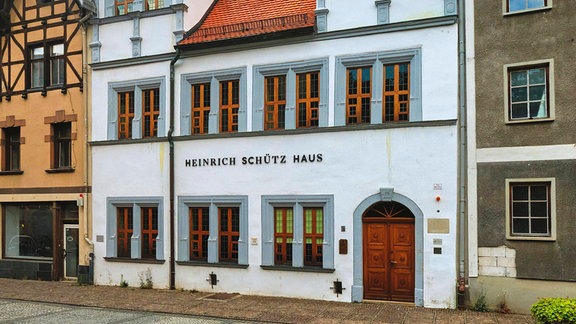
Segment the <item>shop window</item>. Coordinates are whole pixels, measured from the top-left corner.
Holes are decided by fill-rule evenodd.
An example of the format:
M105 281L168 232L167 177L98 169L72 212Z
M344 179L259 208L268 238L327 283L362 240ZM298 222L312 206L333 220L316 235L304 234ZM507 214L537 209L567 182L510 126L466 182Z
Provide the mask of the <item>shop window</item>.
M555 216L555 178L547 178L545 179L507 179L507 204L506 208L507 214L507 239L550 240L554 240L556 231Z
M165 132L165 87L163 78L112 83L109 86L108 133L109 140L122 140L161 137Z
M404 50L354 56L344 56L336 58L335 111L335 125L380 124L390 122L422 121L422 102L421 49L410 49Z
M29 49L30 61L29 87L33 89L36 88L43 88L55 86L60 86L65 84L65 62L64 43L48 43L32 47Z
M333 196L262 196L262 267L266 269L286 269L286 267L305 270L324 270L331 271L334 267L334 238L333 229L334 223Z
M107 231L108 243L106 249L106 256L109 258L118 258L152 260L163 260L163 221L162 198L138 198L134 199L128 198L109 198L107 204Z
M507 115L507 123L545 121L552 120L554 116L553 75L552 61L538 61L536 62L505 65L505 96L507 103L506 115Z
M239 265L243 266L248 264L248 231L247 196L212 196L210 197L180 197L178 205L178 232L180 244L178 250L178 261L193 264L208 264L215 263L231 266Z
M328 127L328 108L327 104L328 94L328 82L327 59L312 61L261 66L254 67L253 106L253 130L273 130L318 127Z
M22 258L45 259L51 260L53 256L53 211L51 204L43 203L26 204L3 204L4 214L3 220L4 232L4 258Z
M181 120L180 129L181 135L211 134L237 132L243 132L247 130L246 107L246 68L197 73L182 76L181 89L182 96L181 101Z
M6 128L2 128L3 152L3 158L2 171L16 171L20 170L20 146L21 142L20 133L20 127L8 127Z

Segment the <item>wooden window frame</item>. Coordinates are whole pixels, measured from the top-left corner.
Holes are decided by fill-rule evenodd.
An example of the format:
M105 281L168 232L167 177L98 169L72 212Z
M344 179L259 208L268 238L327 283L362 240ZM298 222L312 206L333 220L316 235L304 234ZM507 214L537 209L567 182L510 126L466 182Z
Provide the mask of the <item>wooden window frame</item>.
M322 253L324 236L323 231L324 225L323 223L324 207L303 207L304 216L303 214L304 219L303 224L304 224L303 235L303 246L304 266L317 267L322 267L323 262ZM310 211L310 224L307 223L307 212ZM321 219L319 222L319 210ZM309 239L311 243L307 243ZM308 250L308 246L310 246L310 250Z
M219 228L218 226L219 248L219 262L228 263L238 263L238 242L240 235L240 207L218 207L218 220Z
M506 231L506 239L512 240L556 241L556 227L556 203L555 178L524 178L520 179L506 179ZM528 196L528 199L513 199L513 187L528 187L529 195L531 186L546 186L546 200L535 200ZM534 233L531 228L532 222L544 219L544 217L540 217L531 213L532 203L541 203L546 202L546 207L547 213L546 217L547 223L547 233ZM524 219L528 221L529 232L514 232L514 219ZM527 204L528 215L515 215L514 203Z
M118 257L131 258L131 240L133 233L133 210L132 205L128 207L116 207L116 214L117 212L116 221L116 231L117 249L116 256Z
M156 259L156 239L158 235L158 206L152 207L141 207L141 224L141 247L141 259Z
M219 129L220 133L225 133L238 132L238 114L240 106L240 80L237 79L233 80L220 81L219 91L220 95L220 105L219 109L220 125Z
M21 131L20 127L16 126L17 127L10 127L2 128L3 155L2 164L2 171L19 171L20 169L21 156L20 152L21 140Z
M164 7L164 0L144 0L145 8L146 11L159 9ZM152 7L151 4L151 3L153 3Z
M189 227L189 260L194 261L208 261L208 241L210 233L209 228L209 207L195 207L188 207ZM194 229L196 224L197 229Z
M160 102L159 104L160 96L160 92L159 88L153 88L149 89L142 89L142 138L150 138L158 136L158 120L160 113Z
M275 76L266 76L264 79L264 130L278 130L285 129L285 115L287 91L286 75L277 75Z
M296 73L296 128L310 128L319 126L319 112L321 90L320 85L320 71L313 71L309 72ZM316 82L315 91L313 91L313 76L316 76ZM302 93L301 89L302 84L304 84L306 88ZM300 81L303 76L305 79L303 83Z
M115 15L117 16L126 14L134 11L134 0L114 0ZM122 13L120 8L122 5Z
M274 265L292 266L292 246L294 238L294 212L293 207L274 207ZM290 213L291 220L289 220L289 215Z
M33 44L28 47L27 67L29 65L28 74L27 88L32 89L41 89L62 87L66 87L66 46L63 41L52 41L39 44ZM62 54L58 55L52 55L52 49L60 44L62 47ZM42 57L38 58L34 58L33 52L37 49L42 49L43 51ZM54 81L53 68L53 64L57 64L59 73L57 78ZM34 79L35 71L38 71L40 84L34 84L33 78ZM38 69L35 68L36 65Z
M117 113L118 124L117 129L118 139L121 140L132 139L133 131L133 121L135 114L134 96L135 94L133 90L128 91L124 91L117 93L118 102Z
M209 131L209 117L211 106L210 107L211 93L210 95L211 87L209 82L204 83L191 84L191 134L207 134Z
M534 8L528 8L528 0L523 0L525 5L523 9L511 10L510 9L510 2L513 0L503 0L504 2L504 10L505 14L512 14L524 12L535 11L546 9L548 9L552 7L552 0L543 0L544 3L543 6L538 7Z
M71 122L63 122L61 123L55 123L51 124L52 132L52 148L53 153L52 160L52 169L67 169L72 168L72 138L73 140Z
M346 125L370 124L371 120L372 77L372 66L364 66L362 67L351 67L346 69ZM368 70L369 76L369 84L367 93L363 91L363 77L366 70ZM350 78L350 72L355 71L357 76L355 84L354 84L356 91L352 93L350 85L353 83ZM367 112L364 108L364 101L367 100L368 105ZM350 103L355 100L355 103Z
M551 71L550 64L546 63L544 64L513 66L507 68L506 76L507 80L506 86L507 90L507 122L516 122L535 121L548 120L552 118L551 83ZM545 110L546 116L540 117L536 116L532 116L530 106L531 102L541 102L541 100L530 100L530 87L539 86L544 85L546 96L545 101ZM543 84L531 84L529 78L527 78L527 84L520 86L512 86L512 73L525 71L528 75L533 70L537 70L540 69L545 69L545 80ZM527 117L514 118L513 113L513 97L512 93L513 89L519 89L521 88L526 88L526 93Z
M383 93L382 116L382 122L406 122L410 121L410 62L401 62L403 63L384 64L383 69L384 74L383 78ZM407 66L406 76L407 74L406 87L408 89L402 89L400 69L403 64ZM393 67L393 89L387 90L388 71L387 67ZM388 114L388 98L392 98L392 114Z

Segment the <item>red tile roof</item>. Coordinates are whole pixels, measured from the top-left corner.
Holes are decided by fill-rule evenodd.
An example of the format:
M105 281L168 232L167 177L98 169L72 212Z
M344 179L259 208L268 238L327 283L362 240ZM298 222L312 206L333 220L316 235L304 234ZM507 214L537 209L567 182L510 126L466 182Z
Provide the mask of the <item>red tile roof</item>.
M234 39L280 32L313 27L315 23L315 12L316 0L214 0L216 1L207 15L194 27L184 37L177 45L187 45Z

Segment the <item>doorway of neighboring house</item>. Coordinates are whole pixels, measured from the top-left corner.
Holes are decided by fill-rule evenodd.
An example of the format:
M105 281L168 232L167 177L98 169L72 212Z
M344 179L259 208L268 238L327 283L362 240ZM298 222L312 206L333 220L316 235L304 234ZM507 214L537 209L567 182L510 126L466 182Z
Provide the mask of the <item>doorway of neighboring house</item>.
M362 216L363 236L363 273L364 299L412 302L414 301L415 278L415 217L409 209L400 203L392 201L381 201L368 208Z
M77 278L77 271L79 262L79 240L78 242L79 234L78 224L64 224L63 257L64 263L63 267L64 271L64 279L73 279Z

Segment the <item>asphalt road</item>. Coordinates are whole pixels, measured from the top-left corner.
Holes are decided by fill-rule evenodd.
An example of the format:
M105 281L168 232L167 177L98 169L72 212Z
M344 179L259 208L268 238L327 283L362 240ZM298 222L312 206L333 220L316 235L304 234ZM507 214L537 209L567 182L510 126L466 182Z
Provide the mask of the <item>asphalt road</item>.
M193 316L166 314L148 312L98 308L34 302L0 299L0 323L40 323L44 324L93 323L160 323L172 324L185 323L210 324L237 323L253 323L255 322L239 321L228 319L205 318Z

